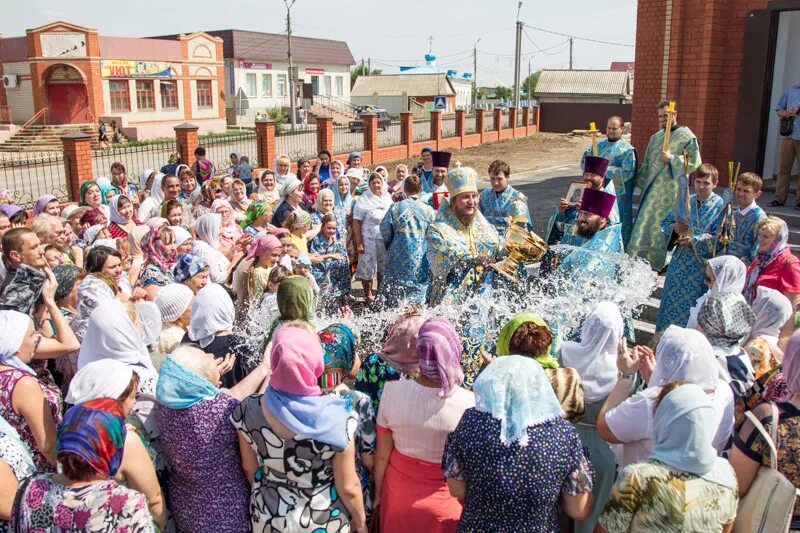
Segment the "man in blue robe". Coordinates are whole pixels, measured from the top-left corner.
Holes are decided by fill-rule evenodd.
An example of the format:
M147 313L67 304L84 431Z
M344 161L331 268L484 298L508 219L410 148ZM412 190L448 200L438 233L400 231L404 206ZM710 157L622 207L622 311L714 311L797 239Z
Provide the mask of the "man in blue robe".
M728 206L721 197L713 192L718 182L718 170L710 164L702 164L692 175L695 190L695 194L690 196L688 201L689 207L687 220L676 220L675 210L671 210L660 226L665 242L676 242L675 247L669 264L656 323L656 332L664 331L672 324L685 327L689 318L691 308L706 291L705 279L706 263L715 255L716 241L724 210Z
M413 168L412 173L418 175L420 178L423 192L430 192L431 188L431 184L433 181L433 165L432 148L426 145L421 151L421 157L422 161Z
M417 176L413 175L406 178L403 185L406 198L390 207L380 225L381 236L388 252L387 264L379 292L379 298L382 304L388 307L396 307L404 303L415 304L425 304L430 282L426 234L436 215L431 208L419 199L421 191L421 179Z
M445 182L448 172L452 154L448 152L436 151L430 151L429 153L432 164L431 179L428 183L422 182L422 190L421 197L422 201L437 211L442 199L447 196L448 192Z
M506 162L496 159L488 168L491 187L483 190L480 195L479 204L479 209L489 223L494 225L500 237L504 236L509 224L509 216L514 223L524 227L528 230L532 230L532 222L527 203L527 197L509 184L510 168Z
M622 228L623 244L627 244L633 224L633 192L638 162L638 154L634 147L626 140L622 138L624 130L624 120L618 116L614 116L608 119L606 133L606 138L597 141L597 155L609 160L609 164L604 176L607 182L613 181L616 192L618 206ZM592 148L588 147L585 152L582 165L585 165L585 158L592 155Z
M740 259L749 266L757 254L757 235L754 227L759 221L767 216L763 209L755 202L760 196L763 183L761 176L751 172L747 172L740 175L736 181L735 196L737 207L734 214L735 226L733 241L729 243L726 250L720 243L718 247L718 254L732 255Z
M567 244L575 246L580 246L587 240L577 232L575 225L579 212L581 201L574 201L573 199L561 198L557 209L550 218L545 239L549 245L558 244ZM601 157L593 156L587 156L584 160L584 168L583 181L587 183L587 188L583 191L590 189L601 190L615 197L615 201L607 218L608 225L619 225L620 218L616 200L616 191L613 181L605 180L604 176L609 165L609 160Z

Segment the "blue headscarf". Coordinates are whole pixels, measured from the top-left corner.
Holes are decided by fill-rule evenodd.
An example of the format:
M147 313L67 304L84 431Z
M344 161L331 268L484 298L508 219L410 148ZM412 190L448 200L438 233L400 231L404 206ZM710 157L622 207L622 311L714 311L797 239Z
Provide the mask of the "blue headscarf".
M177 257L174 265L172 268L172 273L174 278L177 283L182 283L189 279L208 267L208 265L200 256L190 253L186 253Z
M159 403L171 409L184 409L193 406L203 400L214 398L220 390L207 380L188 370L168 355L160 369L156 390L156 397Z
M715 410L708 395L696 384L684 384L670 392L662 399L655 412L654 421L654 447L650 457L675 469L695 474L709 481L731 488L737 488L737 482L731 466L726 460L719 458L712 444L713 433L716 428L715 421Z
M108 477L114 477L121 463L127 430L122 409L118 401L107 398L100 398L74 406L68 410L58 428L56 453L69 452L81 457L99 473Z
M343 174L338 178L336 183L331 188L334 195L334 203L335 209L341 213L342 218L346 217L346 215L352 211L352 206L354 201L351 193L350 192L349 178ZM343 198L339 192L338 181L343 178L348 181L348 186L346 194Z
M498 357L487 366L474 382L473 389L476 399L476 409L490 414L501 422L500 439L504 445L509 446L516 441L524 448L528 443L528 428L563 417L563 411L543 367L533 359L518 355L511 355L504 357Z

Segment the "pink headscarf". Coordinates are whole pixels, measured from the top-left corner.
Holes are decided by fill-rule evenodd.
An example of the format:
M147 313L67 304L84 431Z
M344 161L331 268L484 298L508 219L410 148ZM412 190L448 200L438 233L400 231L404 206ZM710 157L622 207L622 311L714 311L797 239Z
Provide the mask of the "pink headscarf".
M439 398L445 398L451 396L456 388L462 384L464 376L460 361L462 350L461 340L452 323L444 318L434 317L425 321L420 328L416 349L419 360L420 373L427 378L440 383L443 390L438 394Z
M270 387L281 392L303 396L320 396L322 392L317 381L324 371L323 349L318 336L304 329L293 327L283 327L276 332L272 341L272 351L270 355L270 365L272 373L270 379Z
M420 328L426 319L416 310L412 310L398 317L388 328L388 335L379 354L383 360L401 372L410 375L416 374L419 370L419 360L416 349Z
M257 239L251 247L246 258L249 259L256 258L276 248L282 248L282 245L278 239L278 238L271 234L267 234Z
M141 246L146 262L158 265L165 273L175 264L176 253L173 249L171 253L167 251L161 239L160 231L164 226L158 227L151 227L149 232L142 239Z
M231 212L228 224L221 226L220 233L220 239L221 243L234 242L240 238L244 233L242 228L236 223L233 211L233 208L228 200L224 199L217 199L213 201L210 209L211 213L217 213L217 209L221 207L227 207Z

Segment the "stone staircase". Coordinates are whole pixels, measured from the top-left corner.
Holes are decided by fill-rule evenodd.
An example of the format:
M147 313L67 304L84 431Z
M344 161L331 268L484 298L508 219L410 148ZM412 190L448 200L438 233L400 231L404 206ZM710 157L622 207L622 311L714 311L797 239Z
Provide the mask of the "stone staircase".
M318 102L315 102L307 111L310 117L314 117L323 116L332 117L334 124L348 124L354 117L331 107Z
M100 148L100 144L97 139L97 129L95 124L67 124L63 125L32 125L19 131L4 143L0 144L0 152L50 152L62 150L61 137L67 134L81 132L92 136L92 148ZM125 142L124 138L120 140Z

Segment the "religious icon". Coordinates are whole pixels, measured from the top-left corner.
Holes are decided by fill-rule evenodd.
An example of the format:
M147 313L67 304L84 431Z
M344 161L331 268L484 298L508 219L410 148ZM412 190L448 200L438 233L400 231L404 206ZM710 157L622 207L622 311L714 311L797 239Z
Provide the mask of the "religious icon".
M567 190L565 197L570 204L580 204L583 195L583 191L587 188L589 184L584 181L571 181Z

